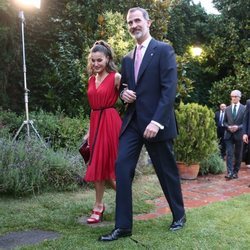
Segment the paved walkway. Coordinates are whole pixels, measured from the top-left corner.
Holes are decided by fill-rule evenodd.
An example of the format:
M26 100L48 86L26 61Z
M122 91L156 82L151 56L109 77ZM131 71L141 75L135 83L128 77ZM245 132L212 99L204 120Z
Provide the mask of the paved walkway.
M250 169L247 169L243 163L238 178L239 179L227 180L224 178L225 174L215 175L210 175L202 177L199 177L195 180L182 180L182 188L184 199L185 208L187 209L198 207L205 206L211 203L220 201L224 201L236 196L240 195L244 193L250 193L250 187L248 187L250 184ZM164 197L160 197L154 200L149 200L148 203L154 204L156 208L152 213L138 215L134 217L137 220L144 220L156 218L166 214L170 213L169 207Z

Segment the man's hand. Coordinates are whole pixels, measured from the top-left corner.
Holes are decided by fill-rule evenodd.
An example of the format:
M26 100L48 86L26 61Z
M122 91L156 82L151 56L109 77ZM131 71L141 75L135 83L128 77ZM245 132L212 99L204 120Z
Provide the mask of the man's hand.
M121 98L122 98L124 102L129 103L133 103L136 99L136 93L134 91L127 89L125 89L122 94Z
M149 123L144 132L144 138L148 139L153 138L156 136L159 130L159 127L156 125L152 123Z
M229 131L233 133L237 131L238 130L238 126L236 125L232 125L234 126L230 126L228 127Z
M243 142L248 144L249 140L248 141L248 136L249 135L245 134L243 136Z

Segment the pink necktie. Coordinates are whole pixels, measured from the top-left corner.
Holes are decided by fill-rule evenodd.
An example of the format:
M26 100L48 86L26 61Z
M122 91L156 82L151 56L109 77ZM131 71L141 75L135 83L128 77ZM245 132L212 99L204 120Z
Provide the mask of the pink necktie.
M141 52L142 45L139 45L136 50L135 60L134 65L135 81L137 81L138 74L139 70L142 60L142 50Z

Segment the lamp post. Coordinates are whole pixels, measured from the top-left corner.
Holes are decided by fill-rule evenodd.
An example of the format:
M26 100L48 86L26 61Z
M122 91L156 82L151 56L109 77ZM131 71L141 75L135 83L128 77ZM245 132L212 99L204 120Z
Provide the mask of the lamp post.
M20 11L19 12L19 17L21 21L21 25L22 45L23 65L24 93L25 113L25 119L20 127L16 133L13 139L14 142L17 138L23 127L26 125L27 137L30 138L30 127L32 128L37 136L44 145L45 146L46 146L43 141L41 137L38 132L34 126L33 121L29 119L29 113L28 102L29 104L28 97L29 89L27 88L26 69L26 62L25 47L24 30L25 22L24 11L22 10ZM37 0L32 1L30 0L23 0L17 2L21 2L26 5L28 4L35 7L40 8L40 0L39 1Z

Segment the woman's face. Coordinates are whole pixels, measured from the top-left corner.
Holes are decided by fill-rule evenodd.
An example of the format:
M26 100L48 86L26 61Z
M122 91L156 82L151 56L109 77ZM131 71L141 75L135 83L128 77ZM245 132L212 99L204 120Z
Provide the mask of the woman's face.
M94 73L102 73L105 69L106 71L106 67L108 63L108 57L102 52L92 52L91 57L92 68Z

